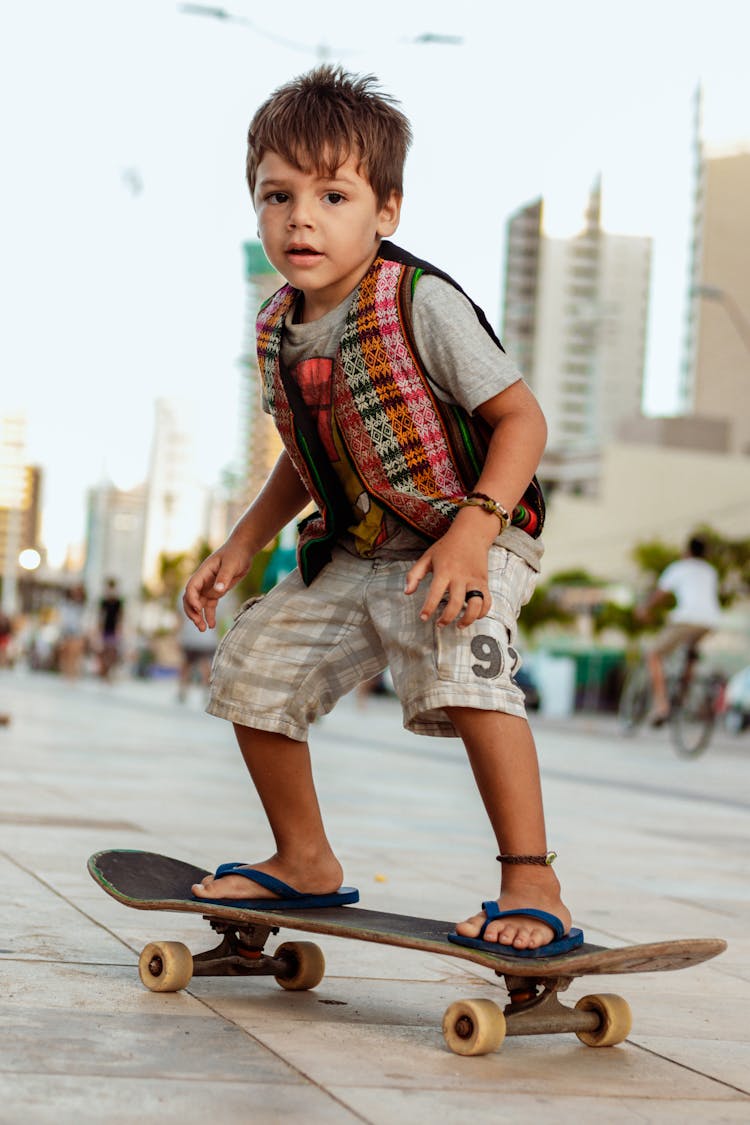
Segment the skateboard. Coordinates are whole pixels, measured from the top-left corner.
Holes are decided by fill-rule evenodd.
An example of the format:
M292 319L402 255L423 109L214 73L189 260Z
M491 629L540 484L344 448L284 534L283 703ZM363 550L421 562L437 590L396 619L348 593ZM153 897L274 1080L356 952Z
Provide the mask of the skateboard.
M192 898L190 887L210 873L197 866L157 854L132 850L112 850L95 853L88 861L89 873L108 894L135 909L201 914L221 937L218 947L193 956L183 943L167 941L147 943L139 958L139 975L145 987L156 992L171 992L186 988L193 976L272 975L284 990L310 990L321 982L326 968L323 953L316 944L306 941L284 941L272 954L264 950L270 935L286 929L419 950L464 960L488 969L503 979L509 1000L503 1009L487 998L453 1002L445 1012L442 1031L448 1048L460 1055L480 1055L498 1049L505 1036L573 1032L587 1046L611 1046L626 1040L632 1024L628 1002L614 994L586 995L572 1007L561 1004L559 996L577 976L677 970L706 961L724 951L727 943L720 939L684 939L611 948L585 943L572 952L554 957L527 959L452 944L447 937L455 923L376 911L350 905L296 910L267 908L255 909L211 904Z

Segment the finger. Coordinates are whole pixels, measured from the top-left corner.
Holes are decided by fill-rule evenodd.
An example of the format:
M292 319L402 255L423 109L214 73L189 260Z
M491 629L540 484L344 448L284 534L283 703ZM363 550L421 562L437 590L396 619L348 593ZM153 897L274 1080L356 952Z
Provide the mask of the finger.
M405 581L404 593L408 595L413 594L417 589L420 583L431 569L431 562L429 556L425 555L417 560L407 573Z
M450 591L450 595L436 623L438 627L443 627L455 621L464 608L465 603L463 587Z
M201 631L205 631L206 626L203 616L203 609L202 600L195 590L191 590L190 583L185 591L182 601L183 609L186 615L196 626Z
M235 583L235 578L231 571L224 569L220 569L213 583L213 588L211 592L216 594L217 597L221 597L230 590Z
M475 596L466 599L461 619L458 623L458 628L465 628L472 624L483 616L483 599Z
M458 627L464 628L483 618L487 615L492 604L491 596L488 592L484 592L481 598L475 595L471 597L467 596L465 600L465 608ZM478 583L472 590L482 592ZM472 592L467 590L467 595Z
M420 619L426 621L434 614L448 590L448 582L439 578L433 573L429 588L424 602L420 611Z

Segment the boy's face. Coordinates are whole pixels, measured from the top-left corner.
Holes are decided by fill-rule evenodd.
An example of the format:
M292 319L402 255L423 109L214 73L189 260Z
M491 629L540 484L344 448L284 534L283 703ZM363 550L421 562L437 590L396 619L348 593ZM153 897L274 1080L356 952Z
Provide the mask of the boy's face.
M304 294L303 322L316 320L340 304L356 287L376 256L380 240L392 234L398 226L401 198L394 191L384 206L380 206L368 181L357 171L358 159L353 153L338 168L333 178L297 169L277 153L268 151L259 163L253 201L257 215L259 235L270 262L296 288Z

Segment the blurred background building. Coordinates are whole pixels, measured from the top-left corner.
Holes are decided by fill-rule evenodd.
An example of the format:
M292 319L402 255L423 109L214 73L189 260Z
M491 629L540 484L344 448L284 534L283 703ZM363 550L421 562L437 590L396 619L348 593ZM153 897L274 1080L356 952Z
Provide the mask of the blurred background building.
M129 602L140 597L146 528L147 486L142 484L130 490L120 490L110 482L103 482L88 492L86 531L86 551L84 571L84 583L90 599L101 597L107 578L116 578L122 596Z
M726 452L750 455L750 273L746 262L750 245L750 152L705 153L698 136L692 268L687 317L686 343L682 374L682 390L685 412L723 424L726 428Z
M207 518L208 495L205 487L198 479L194 461L194 437L198 421L191 417L184 403L160 398L155 404L154 430L146 490L145 528L139 576L147 586L158 584L160 576L160 557L164 554L175 554L190 550L205 533Z
M550 439L539 474L550 493L556 489L593 495L598 487L601 448L614 438L622 422L641 413L650 280L651 238L606 233L601 226L601 184L598 179L590 192L583 229L572 238L552 238L543 231L543 201L539 198L517 211L508 221L502 339L538 398L546 414Z
M26 462L26 420L20 416L2 416L0 420L0 575L2 579L2 609L10 615L17 609L19 575L23 568L19 560L23 552L36 551L40 562L43 554L39 549L40 539L40 504L41 472L39 468Z

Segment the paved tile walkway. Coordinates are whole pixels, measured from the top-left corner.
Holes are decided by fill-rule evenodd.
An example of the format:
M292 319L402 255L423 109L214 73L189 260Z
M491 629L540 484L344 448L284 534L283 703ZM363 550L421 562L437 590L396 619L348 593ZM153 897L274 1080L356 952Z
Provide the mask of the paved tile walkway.
M750 738L723 737L697 762L676 759L662 733L623 741L607 719L536 723L548 819L567 899L590 940L613 944L686 936L725 937L731 945L722 957L688 971L573 982L571 1000L591 991L621 991L633 1007L634 1028L627 1042L612 1049L587 1049L572 1035L507 1039L497 1054L462 1059L446 1050L439 1030L443 1010L452 1000L479 995L504 1001L505 991L486 973L452 958L323 938L328 973L315 992L287 994L270 978L198 978L183 993L162 995L144 991L135 971L139 950L150 939L184 940L194 951L210 946L213 936L199 917L132 912L102 893L84 870L88 854L106 847L131 847L171 854L207 867L224 859L260 859L271 851L267 828L226 724L204 715L197 695L180 706L170 683L66 683L47 675L6 672L0 676L0 711L11 711L12 723L0 731L0 975L0 1121L4 1123L257 1122L472 1122L519 1122L553 1115L555 1122L744 1122L750 1120L750 911L747 873L750 856ZM459 743L407 736L393 701L374 699L363 712L348 699L313 731L316 774L330 836L366 906L438 917L465 916L497 882L493 843Z

